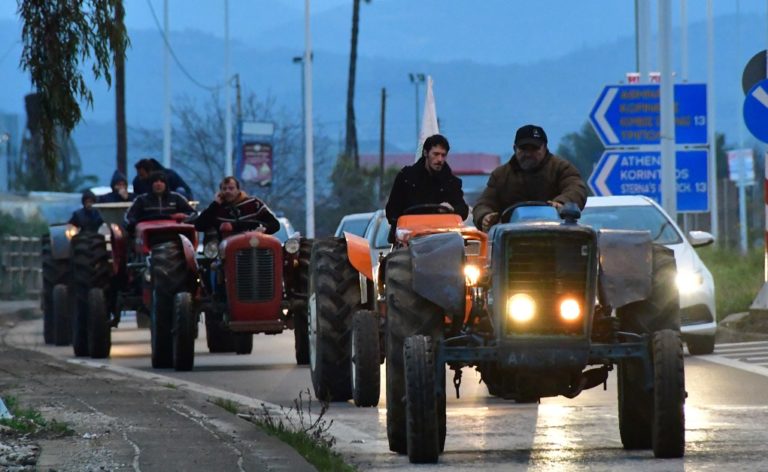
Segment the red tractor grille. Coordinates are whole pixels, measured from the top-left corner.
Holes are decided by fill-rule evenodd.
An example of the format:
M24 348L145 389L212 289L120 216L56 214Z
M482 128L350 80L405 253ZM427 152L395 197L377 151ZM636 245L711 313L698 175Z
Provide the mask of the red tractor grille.
M236 254L236 290L238 301L257 302L270 301L274 294L274 255L272 250L261 248L239 249Z

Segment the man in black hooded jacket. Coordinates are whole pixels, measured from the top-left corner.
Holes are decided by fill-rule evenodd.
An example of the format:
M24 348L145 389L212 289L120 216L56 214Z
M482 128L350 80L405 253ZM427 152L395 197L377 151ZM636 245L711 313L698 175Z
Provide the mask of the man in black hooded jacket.
M152 192L152 182L149 181L149 176L156 172L161 171L165 173L169 190L176 192L183 193L184 197L190 200L193 198L191 189L178 173L171 169L166 168L154 158L143 158L135 164L137 175L133 181L133 190L136 195L148 193Z
M81 202L83 207L73 212L68 223L78 227L81 231L92 232L97 232L103 221L101 214L92 206L96 201L96 195L90 190L86 190L82 193Z
M113 174L110 184L112 192L100 196L98 203L117 203L130 202L134 200L135 196L134 194L128 192L127 179L125 175L117 169Z
M421 158L413 165L404 167L397 175L386 206L386 215L390 225L389 242L394 244L397 219L410 207L422 204L441 204L465 220L469 210L463 196L462 180L454 175L446 161L447 155L450 148L448 141L444 136L437 134L427 138L424 143Z
M188 215L194 213L194 209L190 205L188 201L181 195L168 189L167 178L164 172L159 171L150 175L148 179L151 184L151 191L137 197L132 206L127 210L125 218L127 231L132 232L136 224L140 221L155 219L168 219L172 214L183 213Z

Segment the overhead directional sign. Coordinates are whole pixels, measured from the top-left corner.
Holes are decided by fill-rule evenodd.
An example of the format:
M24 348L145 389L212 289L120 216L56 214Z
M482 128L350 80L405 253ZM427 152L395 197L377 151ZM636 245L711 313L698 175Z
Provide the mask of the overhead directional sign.
M604 145L608 147L655 145L660 145L660 91L659 84L646 84L644 85L611 85L604 88L590 114L590 121ZM707 144L706 84L675 84L674 89L675 111L675 140L678 145Z
M661 203L661 151L619 151L607 150L603 154L588 181L590 187L597 196L620 195L645 195ZM677 212L708 212L708 195L707 150L676 151Z
M745 124L751 133L758 139L768 143L768 78L754 85L746 95L743 110Z

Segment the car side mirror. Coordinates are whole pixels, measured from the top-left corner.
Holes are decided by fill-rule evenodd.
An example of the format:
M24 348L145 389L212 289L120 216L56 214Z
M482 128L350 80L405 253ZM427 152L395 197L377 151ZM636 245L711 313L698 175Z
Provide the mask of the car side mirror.
M713 235L708 232L702 231L693 230L688 232L688 237L689 241L693 247L702 247L710 245L714 243L714 239Z

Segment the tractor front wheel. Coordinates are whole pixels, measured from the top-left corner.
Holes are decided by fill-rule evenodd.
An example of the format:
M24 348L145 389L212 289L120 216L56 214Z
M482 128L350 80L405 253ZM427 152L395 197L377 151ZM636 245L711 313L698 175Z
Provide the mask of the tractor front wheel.
M194 349L197 326L197 321L191 294L188 292L177 293L174 302L173 331L173 366L176 371L188 371L192 370L194 363Z

